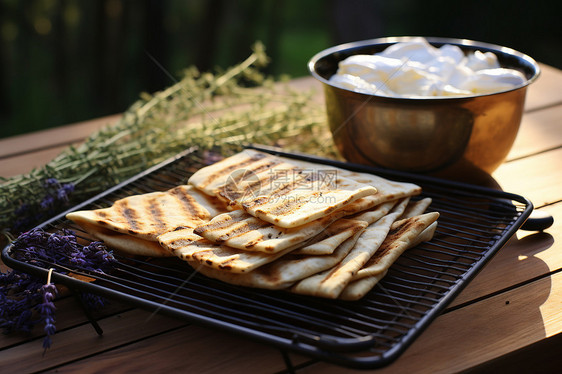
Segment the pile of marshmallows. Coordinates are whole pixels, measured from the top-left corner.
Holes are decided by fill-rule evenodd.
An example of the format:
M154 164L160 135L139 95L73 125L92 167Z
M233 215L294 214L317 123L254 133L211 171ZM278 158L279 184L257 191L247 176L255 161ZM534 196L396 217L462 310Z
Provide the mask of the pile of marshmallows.
M331 77L330 81L335 86L362 93L393 97L462 96L499 92L520 86L526 82L526 77L519 71L500 67L495 53L476 51L467 55L457 46L446 44L438 48L432 46L422 37L394 44L382 52L372 55L353 55L340 62L337 74Z

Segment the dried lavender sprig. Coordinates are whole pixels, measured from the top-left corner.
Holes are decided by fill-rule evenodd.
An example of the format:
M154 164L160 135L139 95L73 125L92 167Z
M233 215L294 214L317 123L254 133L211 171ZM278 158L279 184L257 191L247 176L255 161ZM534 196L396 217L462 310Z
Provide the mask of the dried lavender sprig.
M54 304L55 297L57 293L57 288L51 281L51 275L53 270L52 267L49 271L46 284L41 287L42 302L36 308L38 311L44 324L45 337L43 341L43 347L44 349L43 354L51 347L52 341L52 336L56 333L55 318L55 314L56 308Z
M82 270L100 273L108 272L116 261L111 251L107 249L103 243L95 241L85 246L79 244L73 231L64 228L56 233L51 233L38 229L33 229L19 236L12 244L13 255L16 260L25 261L46 268L51 267L51 265L60 265L65 267L78 268Z
M22 272L14 271L5 272L0 274L0 328L6 333L17 331L29 332L38 321L32 317L32 308L40 301L40 296L37 291L42 285L42 282L38 279Z
M51 269L46 285L38 278L16 270L11 270L0 274L0 327L7 333L15 331L29 332L38 323L44 322L46 335L43 345L46 350L52 343L51 336L56 332L54 314L55 310L54 301L56 294L56 288L50 281ZM86 246L82 246L77 242L77 238L72 231L64 229L56 233L49 233L39 229L35 229L21 235L12 243L13 257L17 260L28 262L44 268L57 267L59 273L66 274L65 268L78 267L85 271L108 273L116 261L112 253L100 242L93 242ZM86 305L92 305L96 309L104 305L104 301L96 296L85 296Z
M44 221L63 209L69 207L70 198L73 192L75 187L73 183L61 183L55 178L46 178L42 183L44 194L39 201L22 204L16 211L16 219L13 224L13 232L22 232L29 228L31 224Z

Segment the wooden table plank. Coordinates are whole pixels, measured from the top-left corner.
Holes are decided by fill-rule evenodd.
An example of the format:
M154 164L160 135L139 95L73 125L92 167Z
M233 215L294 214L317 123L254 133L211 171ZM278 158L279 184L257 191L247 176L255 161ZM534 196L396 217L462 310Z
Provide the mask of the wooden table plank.
M524 114L520 128L512 149L508 155L507 159L508 161L532 155L541 152L562 146L562 126L559 125L562 123L562 111L558 106Z
M543 232L518 231L516 235L497 254L484 268L457 298L452 302L451 308L507 289L527 282L531 279L562 269L562 219L556 219L552 227ZM562 216L562 202L540 209L558 218Z
M534 156L503 164L493 173L493 177L504 191L522 195L531 200L535 207L539 207L557 202L562 198L561 194L562 176L562 147L554 150L542 153Z
M55 302L56 310L56 326L58 331L70 329L90 323L78 302L73 296L67 296L63 297L58 297ZM44 325L40 323L34 327L30 333L0 334L0 350L27 340L35 340L38 346L42 345L41 339L46 335L43 330ZM113 301L99 311L93 311L94 318L99 319L105 318L111 315L126 311L132 309L131 306ZM58 334L53 337L54 345L58 339ZM93 326L90 331L94 332Z
M31 172L35 168L40 168L47 162L54 158L68 146L66 145L55 147L50 147L47 149L26 153L11 156L8 158L0 159L0 176L7 178L14 176Z
M541 74L537 81L530 85L528 89L525 108L528 111L555 105L562 103L562 90L560 89L562 82L562 71L556 68L543 64L539 64L541 69Z
M69 125L64 125L53 128L26 134L0 139L0 159L24 153L34 152L34 151L51 147L58 147L68 145L81 141L93 133L110 124L114 124L121 115L115 115L98 118Z
M3 139L0 139L0 176L7 178L12 176L29 173L33 168L39 168L54 158L70 145L80 144L86 137L106 126L116 122L120 115L114 115L93 120L70 125L62 126L50 129Z
M56 342L42 358L43 349L39 341L33 340L16 346L9 349L0 351L0 372L26 373L40 371L60 365L111 349L122 345L158 334L187 324L183 321L159 315L152 316L149 312L136 309L97 321L104 331L104 336L98 336L89 324L83 325L64 331L59 331L56 335Z
M508 291L482 301L440 316L406 351L401 358L389 366L376 371L377 374L392 373L429 373L433 374L459 372L484 363L552 336L562 333L562 316L560 312L562 296L562 273L556 273L551 277L543 278L514 290ZM318 363L300 371L301 374L316 373L328 374L335 373L351 373L355 371L333 366L325 363ZM559 355L555 350L553 355Z
M281 352L275 348L249 341L243 340L231 334L222 333L196 326L187 326L163 335L159 335L112 350L75 362L56 368L51 372L64 373L134 372L144 372L156 362L158 363L158 372L213 373L271 373L280 372L286 368ZM308 359L301 356L293 362L297 363Z

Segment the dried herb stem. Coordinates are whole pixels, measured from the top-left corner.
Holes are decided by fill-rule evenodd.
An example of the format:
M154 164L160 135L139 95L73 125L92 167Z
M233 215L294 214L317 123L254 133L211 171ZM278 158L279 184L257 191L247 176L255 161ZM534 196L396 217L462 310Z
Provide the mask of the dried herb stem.
M249 57L241 63L221 73L202 73L193 68L186 69L181 80L169 87L152 95L144 93L113 125L105 127L89 136L81 145L68 147L50 162L27 174L1 179L0 190L0 230L9 235L28 228L76 203L104 190L191 146L196 146L202 150L211 149L224 153L233 152L249 142L270 145L290 143L291 150L314 151L319 155L332 156L336 154L332 145L321 147L319 139L326 139L325 113L311 98L311 93L298 91L274 81L258 71L268 60L262 45L257 43ZM45 188L45 180L56 179L60 189L71 184L74 190L67 198L66 189L62 195L65 199L54 199L65 206L52 206L54 190Z

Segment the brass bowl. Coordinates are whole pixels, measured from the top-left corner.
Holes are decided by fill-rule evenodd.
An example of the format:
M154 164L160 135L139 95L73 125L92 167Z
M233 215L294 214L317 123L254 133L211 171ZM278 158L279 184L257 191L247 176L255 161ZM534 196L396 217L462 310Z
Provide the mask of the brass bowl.
M411 37L391 37L355 42L332 47L315 55L309 62L309 70L314 77L323 83L328 120L334 141L341 155L348 161L405 171L465 179L469 175L485 173L489 175L504 161L514 142L521 122L527 86L538 78L540 71L538 64L529 56L505 47L462 39L438 38L426 38L430 44L438 47L444 44L458 45L465 52L478 50L495 52L502 67L518 69L528 78L522 86L497 93L457 97L396 98L360 93L333 86L328 79L337 72L339 62L352 55L377 53L394 43L411 39Z

